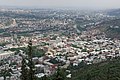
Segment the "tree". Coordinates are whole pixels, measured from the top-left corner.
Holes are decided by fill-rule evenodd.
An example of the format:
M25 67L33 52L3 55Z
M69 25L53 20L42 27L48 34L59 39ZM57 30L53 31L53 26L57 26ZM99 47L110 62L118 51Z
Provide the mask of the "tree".
M6 78L8 75L10 79L11 73L10 69L7 69L5 66L5 69L1 70L0 75L0 76L4 78L4 80L6 80Z
M32 46L32 41L30 40L28 44L28 51L26 55L28 56L22 56L22 64L21 71L22 69L21 74L22 74L21 77L22 80L35 80L35 68L32 58L32 51L33 53ZM27 61L28 61L28 62L27 63Z
M28 47L28 65L29 69L28 76L29 74L28 78L29 76L29 80L35 80L35 68L32 58L33 54L32 53L33 49L32 51L32 41L30 39Z
M65 80L66 76L66 75L63 69L60 69L60 67L58 67L56 75L54 80Z
M0 76L4 78L4 80L6 80L6 76L7 72L6 74L7 70L5 69L3 70L1 70Z
M28 75L28 69L27 68L25 59L23 57L22 62L22 64L21 71L22 69L21 74L21 80L29 80L27 79Z

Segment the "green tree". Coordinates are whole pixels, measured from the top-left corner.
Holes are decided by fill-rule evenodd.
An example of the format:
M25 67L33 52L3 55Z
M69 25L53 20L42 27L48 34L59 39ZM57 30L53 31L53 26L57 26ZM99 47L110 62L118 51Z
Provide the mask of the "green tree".
M21 74L21 80L29 80L27 79L28 77L28 69L27 68L25 59L23 57L22 62L22 64L21 71L22 69Z
M65 71L64 73L65 70L64 69L60 69L60 67L58 67L56 75L54 79L55 80L65 80L66 76Z
M2 70L1 69L0 76L4 78L4 80L6 80L6 78L8 75L10 79L11 75L11 73L10 69L6 69L6 68Z
M28 47L28 65L29 69L28 76L29 74L28 78L29 76L29 80L35 80L35 67L32 59L33 55L32 52L33 54L32 45L32 41L30 39Z
M26 55L28 56L26 57L27 56L22 56L23 60L22 58L22 65L21 70L22 68L21 75L22 73L21 78L23 80L35 80L35 67L32 59L33 55L32 52L33 54L32 45L32 41L29 41L28 46L28 51ZM28 61L28 62L27 63L27 61Z

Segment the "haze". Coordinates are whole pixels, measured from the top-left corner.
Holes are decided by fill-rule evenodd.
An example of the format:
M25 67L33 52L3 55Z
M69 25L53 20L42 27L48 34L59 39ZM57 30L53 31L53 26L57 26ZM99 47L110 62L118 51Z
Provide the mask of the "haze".
M31 6L37 7L41 7L50 8L48 7L54 8L59 7L57 8L62 7L71 7L75 8L90 9L88 8L95 9L105 9L116 8L120 8L120 0L0 0L0 5L3 6L19 6L23 7L21 6L29 7L33 7Z

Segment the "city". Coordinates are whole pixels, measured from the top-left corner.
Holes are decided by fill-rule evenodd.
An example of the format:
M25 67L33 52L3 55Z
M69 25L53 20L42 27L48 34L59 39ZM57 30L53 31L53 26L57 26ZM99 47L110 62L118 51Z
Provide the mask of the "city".
M106 64L110 62L110 61L119 60L120 54L120 35L119 37L120 31L120 9L95 10L91 10L67 9L58 9L36 8L28 8L0 7L0 80L119 80L120 79L120 75L118 75L118 78L112 79L108 79L108 77L103 79L93 78L84 79L82 78L76 78L75 74L73 73L79 74L79 72L77 72L87 66L88 67L93 65ZM24 79L24 76L26 76L27 72L32 71L31 74L32 76L33 72L36 79L30 79L26 78ZM62 74L58 75L59 71L59 69L64 71L60 73L66 74L62 76L60 75ZM53 79L56 74L57 74L58 79ZM88 75L87 75L89 78L92 74ZM25 73L26 70L26 75ZM50 78L52 79L47 79Z

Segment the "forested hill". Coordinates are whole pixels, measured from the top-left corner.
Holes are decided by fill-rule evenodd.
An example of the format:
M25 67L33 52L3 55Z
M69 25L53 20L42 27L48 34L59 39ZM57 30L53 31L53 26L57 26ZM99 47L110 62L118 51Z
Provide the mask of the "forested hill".
M70 80L120 80L120 58L116 58L118 59L115 59L111 61L110 60L108 61L96 64L87 66L82 68L78 69L72 71L72 79Z

